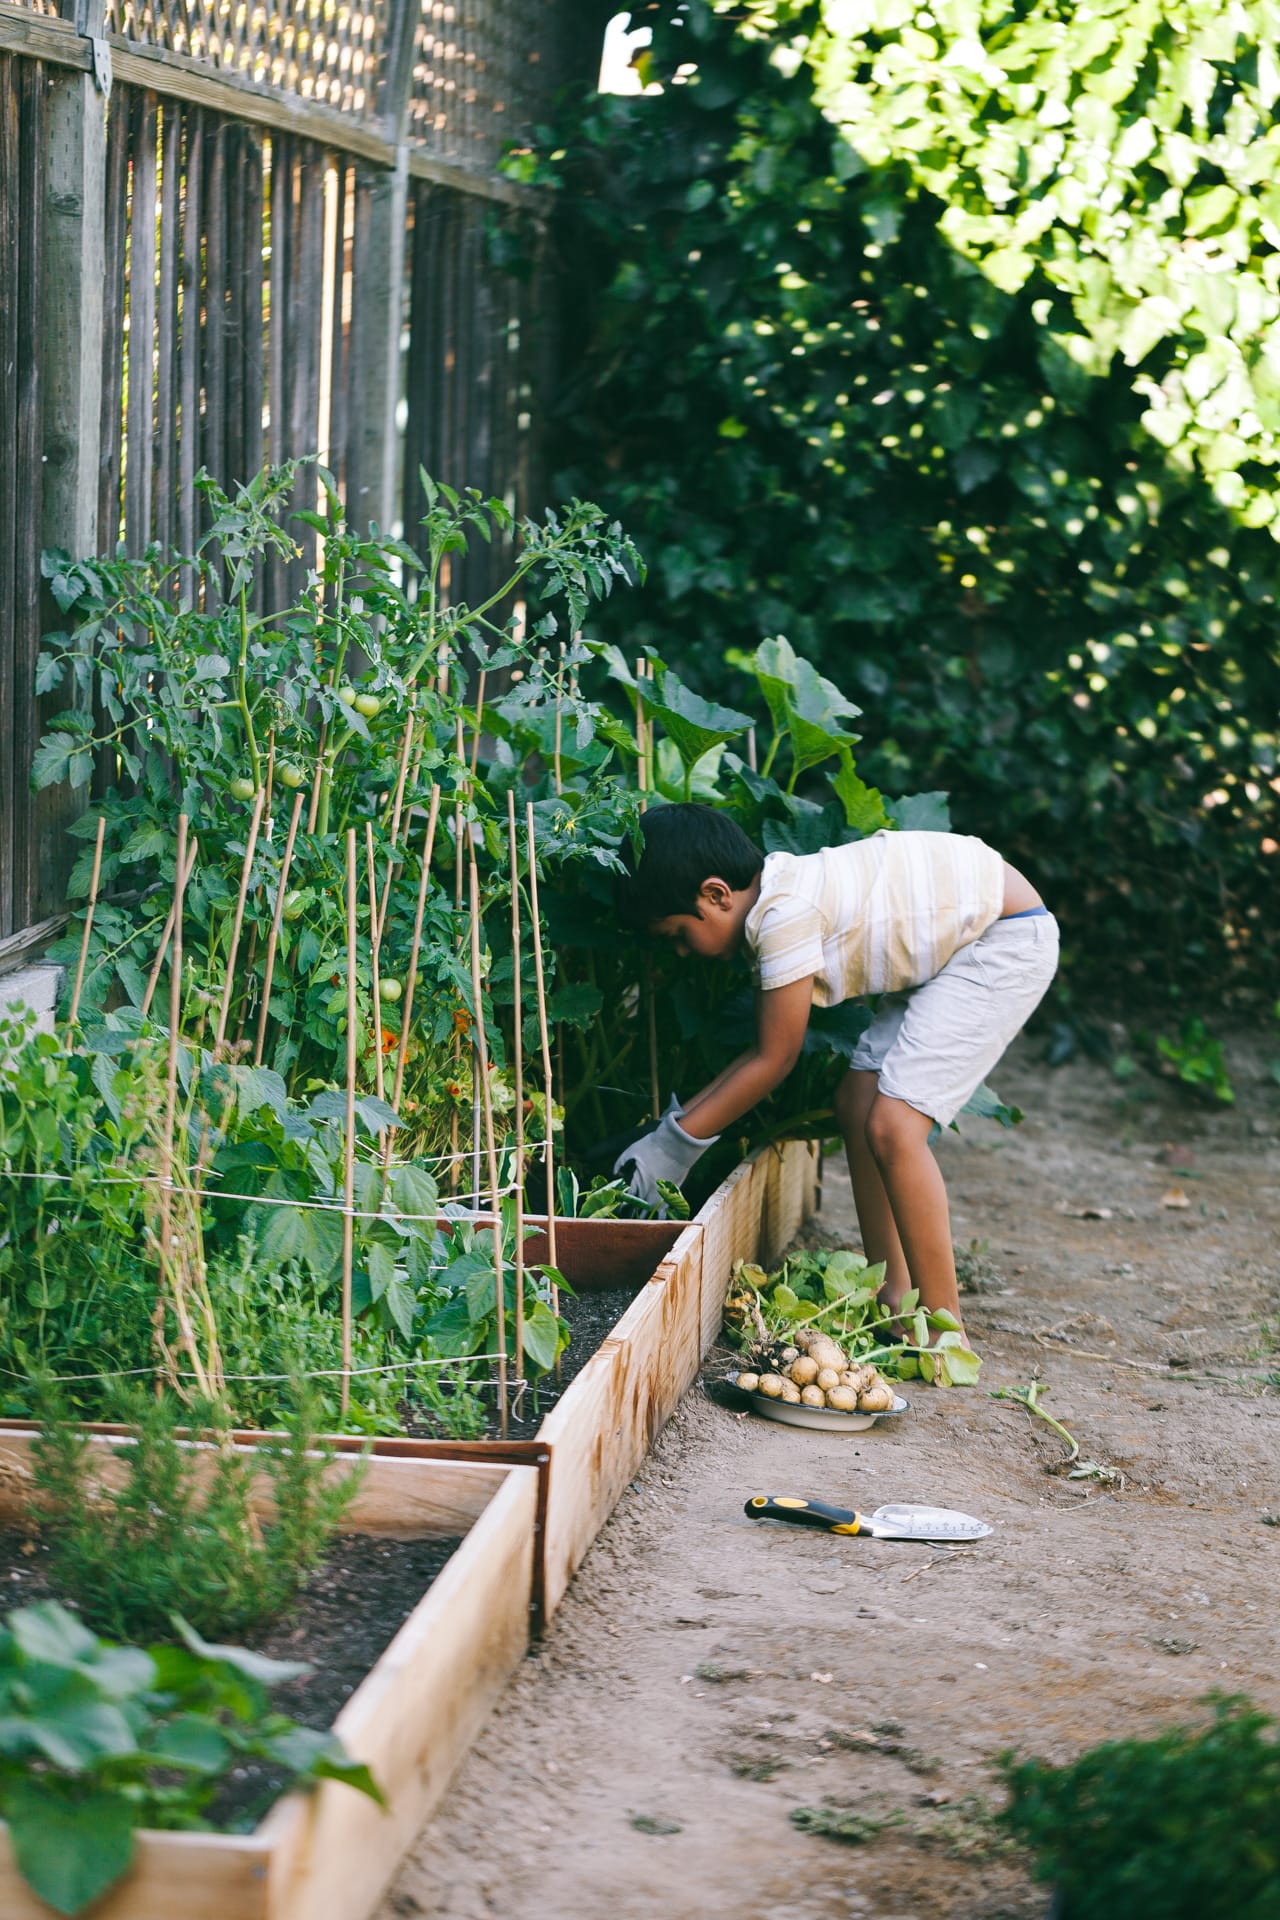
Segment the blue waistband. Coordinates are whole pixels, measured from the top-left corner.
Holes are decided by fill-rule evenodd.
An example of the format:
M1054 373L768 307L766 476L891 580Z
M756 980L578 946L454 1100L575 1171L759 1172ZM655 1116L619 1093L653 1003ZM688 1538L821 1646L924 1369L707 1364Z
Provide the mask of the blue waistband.
M1005 919L1014 919L1026 917L1044 916L1049 914L1049 909L1042 904L1009 915L1001 916Z

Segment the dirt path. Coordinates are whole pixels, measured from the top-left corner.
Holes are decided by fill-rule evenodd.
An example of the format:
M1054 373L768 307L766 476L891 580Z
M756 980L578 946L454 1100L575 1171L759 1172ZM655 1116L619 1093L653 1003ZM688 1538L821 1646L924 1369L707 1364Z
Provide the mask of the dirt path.
M1049 1073L1024 1049L1002 1065L996 1083L1030 1115L1012 1136L982 1125L943 1142L958 1245L988 1242L965 1318L986 1362L982 1388L1048 1381L1047 1407L1079 1437L1082 1457L1118 1469L1125 1483L1067 1480L1051 1472L1062 1445L1023 1410L985 1393L911 1390L911 1414L855 1439L801 1433L726 1411L694 1389L593 1549L544 1645L528 1661L381 1911L462 1920L515 1912L524 1920L875 1919L1014 1920L1044 1915L1046 1898L996 1845L975 1801L992 1799L991 1757L1011 1744L1060 1759L1102 1738L1190 1716L1209 1689L1243 1690L1280 1712L1280 1530L1261 1519L1280 1510L1280 1394L1261 1377L1280 1366L1280 1095L1244 1042L1231 1056L1240 1105L1219 1114L1160 1087L1143 1103L1091 1063ZM741 1504L754 1491L814 1493L864 1507L899 1498L960 1506L993 1522L993 1537L965 1553L809 1534L747 1522ZM872 1818L904 1813L869 1845L850 1847L795 1830L791 1810L835 1804ZM848 1180L829 1160L821 1229L857 1244ZM1145 1371L1084 1357L1082 1351L1146 1361ZM1177 1188L1190 1205L1161 1204Z

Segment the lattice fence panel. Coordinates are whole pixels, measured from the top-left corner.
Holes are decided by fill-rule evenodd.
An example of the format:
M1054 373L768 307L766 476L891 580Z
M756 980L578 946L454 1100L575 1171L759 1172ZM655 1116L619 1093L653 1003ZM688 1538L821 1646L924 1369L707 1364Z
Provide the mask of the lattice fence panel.
M214 70L285 90L367 121L378 117L389 8L384 4L355 5L349 0L160 0L106 0L106 31L128 40L182 54Z
M532 10L511 0L422 0L422 15L418 25L409 121L410 139L434 158L474 173L492 174L506 146L524 139L533 123L548 111L561 78L559 10L549 5Z

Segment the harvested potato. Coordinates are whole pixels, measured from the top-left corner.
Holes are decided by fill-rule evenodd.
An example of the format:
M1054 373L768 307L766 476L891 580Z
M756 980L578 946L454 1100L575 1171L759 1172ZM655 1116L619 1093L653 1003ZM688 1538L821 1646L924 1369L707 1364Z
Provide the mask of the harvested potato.
M801 1403L809 1407L820 1408L827 1404L825 1392L815 1384L803 1387L800 1396Z
M789 1367L799 1356L799 1349L793 1345L789 1345L782 1350L780 1357L782 1364Z
M808 1354L822 1367L829 1367L838 1373L847 1366L847 1356L834 1340L822 1333L812 1338L808 1346Z
M792 1380L784 1379L781 1382L781 1398L789 1404L799 1404L801 1400L801 1390Z
M802 1389L814 1383L819 1370L818 1365L811 1355L801 1355L790 1367L790 1378Z
M877 1386L869 1388L860 1393L858 1397L858 1410L865 1412L882 1412L890 1410L894 1403L893 1388L882 1382Z
M767 1397L774 1398L782 1398L783 1382L780 1376L775 1373L767 1373L758 1378L758 1390Z
M874 1368L864 1365L841 1371L839 1378L841 1386L851 1388L856 1394L872 1386L875 1382L876 1377Z
M830 1408L851 1413L858 1409L858 1394L854 1389L846 1385L837 1385L827 1390L827 1403Z
M746 1372L739 1374L737 1384L740 1389L747 1392L755 1392L761 1389L761 1377L755 1373Z
M815 1336L813 1329L802 1327L795 1331L793 1338L794 1343L798 1349L807 1350Z
M828 1394L840 1384L840 1376L838 1371L830 1367L820 1367L816 1377L814 1384Z

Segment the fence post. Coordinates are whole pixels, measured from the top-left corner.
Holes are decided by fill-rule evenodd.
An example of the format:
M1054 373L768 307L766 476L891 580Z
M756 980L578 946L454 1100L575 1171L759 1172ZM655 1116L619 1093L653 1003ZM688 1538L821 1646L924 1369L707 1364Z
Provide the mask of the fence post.
M106 110L109 67L87 73L50 65L47 70L45 165L43 170L42 433L42 495L40 535L41 546L63 548L79 559L98 552L98 479L103 340ZM85 792L61 786L35 796L39 854L34 917L55 912L62 904L74 848L64 829L84 810ZM76 9L76 26L104 48L103 0L90 0Z
M408 172L407 123L416 31L422 8L411 0L390 0L380 100L383 136L395 147L395 165L389 170L358 163L356 170L357 211L347 477L347 510L350 521L362 531L374 520L383 533L390 530L397 511L400 383L409 177Z
M93 73L48 67L47 141L44 218L44 391L43 543L65 547L79 558L97 551L97 483L102 363L105 197L106 97ZM81 30L99 40L103 33L103 0L93 0Z

